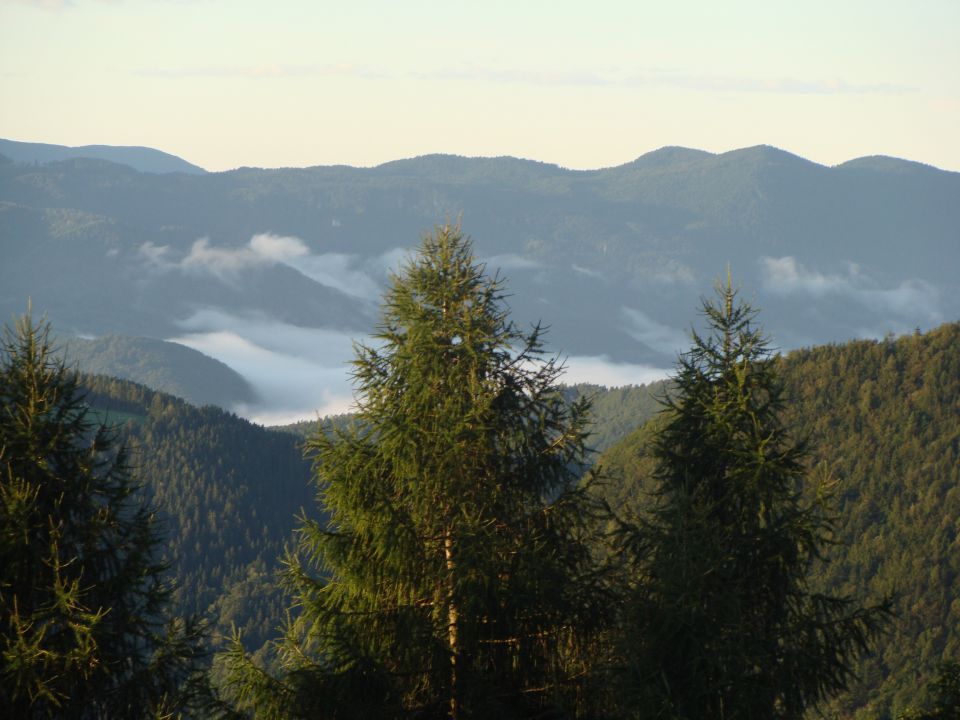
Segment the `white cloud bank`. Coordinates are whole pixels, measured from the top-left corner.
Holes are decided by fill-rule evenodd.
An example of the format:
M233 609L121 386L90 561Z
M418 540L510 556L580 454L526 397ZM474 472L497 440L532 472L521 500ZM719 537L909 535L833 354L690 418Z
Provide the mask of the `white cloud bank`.
M261 315L238 316L218 309L206 309L179 323L185 332L168 340L185 345L224 362L250 382L259 398L256 402L231 408L240 415L264 425L284 424L352 411L354 406L350 361L354 359L354 341L369 342L367 337L352 337L337 330L299 327L283 323ZM646 384L668 377L668 370L647 365L613 362L606 356L572 356L565 360L565 372L560 380L565 384L590 383L611 387Z
M485 265L488 272L491 273L498 271L523 270L536 270L543 269L544 265L532 259L517 254L507 253L482 258L481 262Z
M212 246L209 239L205 237L197 239L186 254L178 260L172 258L173 253L168 245L157 245L149 241L140 246L140 254L153 265L162 270L178 269L187 272L212 274L222 278L233 275L247 268L291 262L310 254L304 241L294 237L280 236L267 233L254 235L245 246L234 247Z
M180 324L186 333L169 340L188 346L223 362L239 373L252 384L259 401L232 409L239 414L261 424L283 424L330 414L348 412L352 406L352 388L350 384L348 363L353 357L353 338L336 330L297 327L260 316L238 316L218 310L203 310Z
M858 265L853 263L848 264L844 274L825 274L806 268L791 255L779 258L764 257L760 260L763 286L766 291L780 296L805 295L815 298L834 296L845 298L865 307L894 315L903 320L936 323L943 320L938 289L926 282L918 279L908 279L891 288L882 288L871 278L863 273Z
M690 346L690 338L686 333L658 322L642 311L624 306L621 310L621 314L627 322L626 330L629 335L651 349L662 354L673 356Z
M338 330L294 326L259 313L241 316L215 307L199 311L178 324L183 332L170 340L190 347L222 361L243 376L254 387L258 401L232 409L239 414L262 424L281 424L349 411L353 406L353 389L350 378L350 362L354 357L354 340L368 341L368 337L351 337ZM398 270L409 256L409 251L400 247L373 257L334 253L314 254L301 238L266 233L255 235L244 245L230 247L213 245L207 237L199 239L180 257L169 247L146 243L140 249L141 256L158 271L210 275L230 283L240 282L243 270L279 264L290 266L319 283L370 303L378 302L390 271ZM564 384L591 383L608 386L644 384L664 378L669 371L646 365L612 362L605 355L567 357ZM684 334L655 322L640 311L623 308L633 336L657 350L672 353L687 344ZM520 255L502 255L486 258L488 268L534 269L541 265Z
M569 385L587 383L602 385L608 387L620 387L628 385L643 385L666 379L673 371L649 365L614 362L604 355L599 356L572 356L566 359L564 375L560 379L562 383Z
M388 272L397 268L408 254L406 249L396 248L380 255L367 258L356 255L337 253L314 254L303 240L296 237L263 233L252 236L246 245L233 247L212 245L208 237L197 239L186 254L175 260L169 246L146 242L140 248L140 254L151 266L162 271L178 270L187 273L212 275L225 282L237 282L239 272L252 268L281 264L289 266L318 283L365 301L379 301Z

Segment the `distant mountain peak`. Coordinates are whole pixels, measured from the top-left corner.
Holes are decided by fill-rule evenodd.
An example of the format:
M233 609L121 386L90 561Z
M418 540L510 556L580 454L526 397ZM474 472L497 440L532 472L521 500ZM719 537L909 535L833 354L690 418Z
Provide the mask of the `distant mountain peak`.
M521 168L525 170L561 172L561 167L554 164L511 156L466 156L454 154L433 153L386 162L376 166L374 170L390 173L411 173L416 175L440 171L444 172L457 171L485 167Z
M669 166L701 161L715 156L714 154L706 151L678 146L665 146L656 150L646 153L625 166L648 167Z
M733 150L718 155L718 159L747 160L769 163L790 163L808 165L817 165L817 163L803 157L771 145L761 144Z
M835 166L839 169L852 169L876 171L890 173L949 172L928 164L896 157L881 155L873 155L853 159Z
M147 147L137 146L88 145L75 147L43 143L22 142L5 139L0 139L0 153L18 163L34 164L44 164L82 158L110 162L128 166L139 172L159 174L175 173L204 174L206 170L172 154Z

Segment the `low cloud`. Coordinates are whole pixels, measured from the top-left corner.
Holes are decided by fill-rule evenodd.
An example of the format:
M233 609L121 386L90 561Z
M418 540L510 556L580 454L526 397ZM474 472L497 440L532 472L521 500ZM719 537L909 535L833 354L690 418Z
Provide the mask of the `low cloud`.
M281 424L349 411L353 403L348 364L353 357L353 337L336 330L298 327L255 315L240 316L216 309L206 309L179 323L185 332L170 340L198 350L227 364L250 382L259 398L257 402L232 408L241 415L262 424Z
M571 269L576 273L596 279L604 280L605 278L602 272L572 263Z
M170 250L169 246L165 245L157 245L150 241L147 241L140 246L139 253L148 263L152 267L163 269L167 269L177 265L169 260Z
M665 285L674 285L678 284L691 285L696 283L696 278L692 270L686 266L677 264L671 266L661 267L646 271L645 277L652 281Z
M305 241L295 237L265 233L254 235L245 246L213 246L208 238L200 238L193 243L188 252L179 259L175 259L173 251L168 247L147 242L140 246L140 254L152 268L162 271L176 270L194 274L210 274L225 282L235 282L240 272L251 268L284 264L321 284L357 298L374 302L380 298L388 273L397 268L407 254L406 250L398 248L374 257L364 258L358 255L335 253L313 254Z
M258 398L256 402L235 406L232 410L253 421L268 425L281 424L352 411L354 404L350 362L355 358L354 341L371 342L369 337L355 337L336 330L293 326L262 315L237 315L220 309L208 308L179 323L183 332L169 340L192 348L223 362L243 376L253 387ZM590 383L611 387L646 384L668 377L670 370L653 366L611 361L606 355L594 356L571 356L565 360L565 372L561 379L565 384Z
M816 298L837 297L849 299L869 309L893 314L904 320L935 323L942 321L939 292L935 287L920 279L908 279L891 288L880 288L877 282L865 274L856 263L848 263L845 273L826 274L806 268L791 255L779 258L764 257L760 260L764 290L781 296L804 295Z
M814 271L809 271L792 256L786 256L781 258L761 257L761 266L764 273L763 280L765 289L779 295L803 293L818 297L833 293L845 293L851 290L859 275L859 266L849 264L847 275L827 275Z
M654 320L642 311L624 306L621 310L621 314L627 323L626 331L629 335L649 348L659 353L672 356L690 345L690 337L684 332L660 323Z
M404 249L398 248L370 258L363 258L357 255L333 253L302 257L287 263L315 281L344 293L364 300L376 302L380 299L389 273L397 270L409 253Z
M222 278L250 267L263 266L286 263L308 255L309 251L304 242L296 238L264 234L253 236L247 245L236 248L210 246L209 238L201 238L194 242L188 254L180 261L179 266L189 272L209 272Z
M500 254L481 259L486 266L488 272L492 273L498 270L508 271L515 270L538 270L544 267L542 263L520 255L514 254Z
M147 242L140 246L140 254L151 264L162 270L178 269L193 273L209 273L222 278L235 275L240 271L251 267L287 263L309 255L309 250L303 241L297 238L267 234L253 235L247 245L236 247L212 246L206 237L197 239L186 254L178 260L173 259L170 247Z
M561 379L564 384L590 383L610 387L621 387L627 385L645 385L665 379L671 374L671 370L650 365L625 363L612 361L605 355L598 356L573 356L566 359L565 372Z

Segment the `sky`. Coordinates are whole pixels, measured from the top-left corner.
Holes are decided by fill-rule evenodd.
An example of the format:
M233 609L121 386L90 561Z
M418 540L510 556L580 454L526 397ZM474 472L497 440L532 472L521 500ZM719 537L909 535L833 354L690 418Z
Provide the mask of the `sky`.
M307 0L0 0L0 138L70 145L141 145L162 149L215 172L240 166L283 167L340 164L364 166L435 152L475 156L511 155L582 169L616 166L667 144L718 152L767 143L829 166L863 155L892 155L960 171L960 4L957 0L703 1L481 1L434 0L321 2Z

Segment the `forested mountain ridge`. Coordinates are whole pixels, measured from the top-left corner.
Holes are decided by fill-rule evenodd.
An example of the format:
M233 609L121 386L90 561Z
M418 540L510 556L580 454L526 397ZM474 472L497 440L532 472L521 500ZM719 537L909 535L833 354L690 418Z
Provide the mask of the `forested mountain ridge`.
M86 402L106 424L115 426L121 440L131 446L133 470L164 519L172 570L178 586L177 603L183 613L209 617L215 635L229 633L233 624L243 631L251 649L259 648L273 633L284 607L277 593L269 591L284 544L290 540L296 514L313 508L308 461L304 461L298 438L283 432L269 431L213 406L193 407L182 400L130 382L102 376L83 375L82 382L87 391Z
M107 335L95 339L75 338L62 338L58 344L69 366L76 366L80 371L90 375L103 375L129 380L158 391L177 396L196 406L211 404L228 409L240 404L253 402L255 395L253 389L243 377L223 363L185 346L150 338L113 335Z
M0 164L0 312L21 312L29 295L39 311L46 310L61 332L142 334L164 338L184 332L222 329L226 313L309 328L335 328L364 336L374 322L371 306L403 250L440 218L464 216L464 229L478 239L478 255L510 278L514 316L521 324L542 319L551 326L550 346L569 355L605 354L614 361L668 364L681 346L688 321L682 308L730 262L747 287L756 288L769 326L778 328L778 343L787 348L933 326L960 313L960 287L950 269L957 264L960 174L891 158L865 158L829 168L774 148L761 146L717 154L667 147L617 167L582 172L515 158L473 158L433 155L387 163L374 168L328 167L268 170L249 168L200 175L143 173L103 161L76 159L36 166L13 163ZM262 234L296 240L252 242Z
M303 458L302 442L317 430L317 422L303 422L288 428L262 428L215 406L196 407L181 399L137 383L103 375L82 374L87 402L101 421L113 426L133 451L134 472L164 517L175 579L179 587L178 602L182 612L208 615L217 633L228 633L233 623L243 630L250 649L256 649L273 636L284 606L278 592L264 590L273 583L280 556L301 511L313 509L314 488L310 480L309 462ZM595 398L597 432L590 445L600 450L651 413L660 383L649 386L609 389L594 386L577 386L566 391L571 400L585 395ZM343 426L350 421L350 415L324 419Z
M861 341L795 351L779 360L788 400L787 418L799 437L808 437L816 463L822 463L837 481L837 545L830 554L829 563L815 569L815 586L829 592L878 598L889 592L897 593L896 619L878 651L857 666L860 681L832 705L841 717L888 718L916 701L920 686L933 675L937 662L960 656L960 604L957 600L957 584L960 579L960 343L960 324L947 324L929 332L879 342ZM645 449L655 427L655 423L632 434L600 459L611 480L607 492L615 507L644 508L644 489L652 468Z

